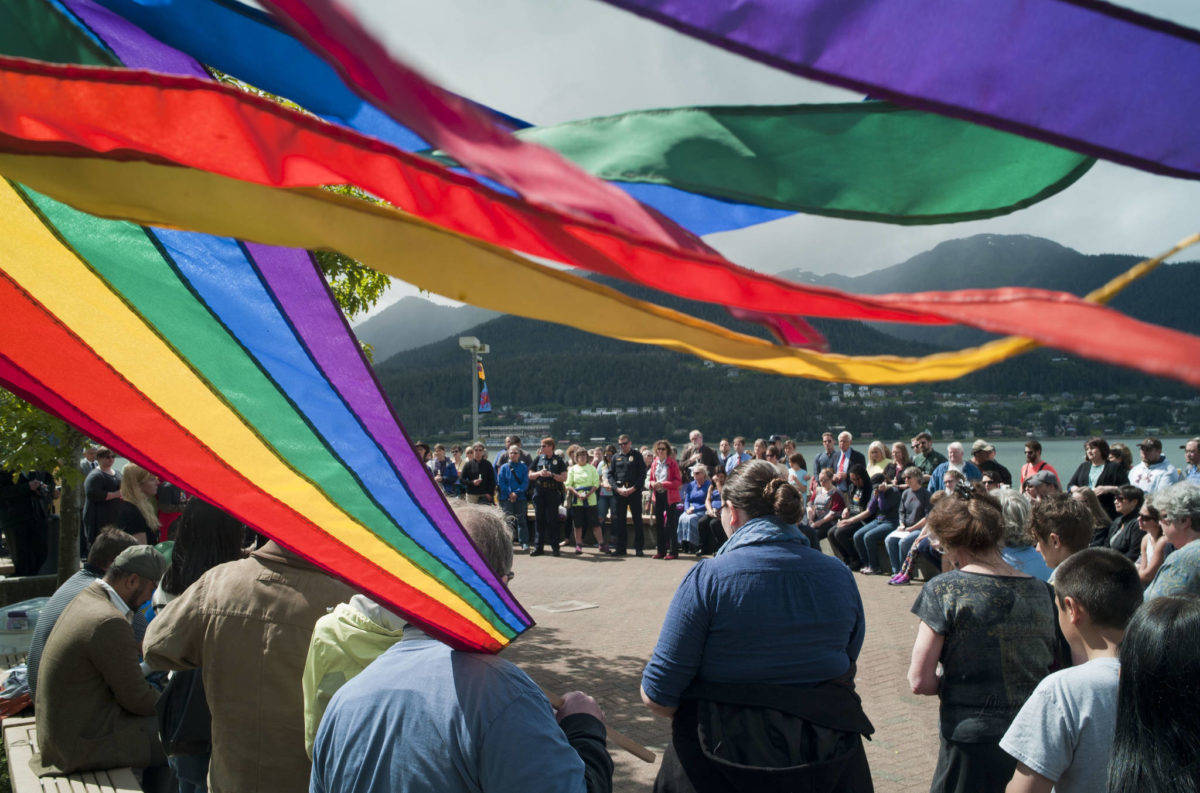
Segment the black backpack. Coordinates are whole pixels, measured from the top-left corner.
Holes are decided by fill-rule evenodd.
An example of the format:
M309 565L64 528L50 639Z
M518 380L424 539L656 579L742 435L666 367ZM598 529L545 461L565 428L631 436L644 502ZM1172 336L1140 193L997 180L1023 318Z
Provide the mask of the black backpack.
M159 731L166 755L191 755L206 754L211 751L211 715L208 707L200 669L174 672L156 705Z

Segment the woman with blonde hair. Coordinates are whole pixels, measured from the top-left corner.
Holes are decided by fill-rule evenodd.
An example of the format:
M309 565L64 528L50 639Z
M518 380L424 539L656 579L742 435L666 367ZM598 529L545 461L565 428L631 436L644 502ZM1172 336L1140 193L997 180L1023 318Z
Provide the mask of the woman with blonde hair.
M888 462L887 454L882 442L875 440L869 445L867 455L867 468L868 474L871 478L877 474L883 474Z
M133 536L142 544L156 544L159 540L159 522L156 498L159 481L157 476L136 464L128 463L123 469L120 487L121 501L117 509L116 522L117 527Z

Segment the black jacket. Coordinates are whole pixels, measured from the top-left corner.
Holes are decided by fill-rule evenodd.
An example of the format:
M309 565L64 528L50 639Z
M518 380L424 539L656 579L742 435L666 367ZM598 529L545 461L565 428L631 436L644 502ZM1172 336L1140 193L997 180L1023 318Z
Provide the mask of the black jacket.
M1141 529L1137 517L1137 513L1132 513L1127 516L1120 516L1114 519L1110 526L1096 531L1090 544L1093 547L1106 547L1115 550L1135 562L1140 554L1141 539L1145 536L1145 531Z
M1097 485L1123 485L1128 484L1128 475L1119 462L1107 461L1097 481ZM1076 470L1068 482L1068 491L1071 486L1089 487L1090 461L1085 460ZM1098 498L1102 506L1111 518L1117 518L1117 512L1114 505L1114 494L1098 494Z
M613 762L606 748L606 731L603 723L589 714L577 713L564 717L560 724L569 744L578 754L584 765L585 786L588 793L612 793Z
M473 495L490 495L494 494L496 487L495 471L489 461L484 460L471 460L464 464L460 476L460 480L465 487L467 493ZM478 486L472 483L478 478L483 480Z
M756 793L868 793L874 789L862 739L874 731L853 688L853 669L840 679L811 686L694 683L686 691L672 722L672 739L654 786L655 793L731 793L750 790Z
M639 492L644 489L647 470L643 456L639 451L632 449L627 453L617 452L614 456L609 468L610 482L614 488L632 486Z

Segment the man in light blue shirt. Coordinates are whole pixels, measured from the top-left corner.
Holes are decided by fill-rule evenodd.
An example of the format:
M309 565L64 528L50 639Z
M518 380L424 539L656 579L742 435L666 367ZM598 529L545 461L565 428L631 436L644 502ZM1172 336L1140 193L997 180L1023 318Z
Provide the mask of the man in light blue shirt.
M949 444L947 448L948 460L934 469L928 484L928 490L932 493L938 492L944 488L944 482L946 471L953 467L959 469L971 481L979 481L982 477L982 472L975 464L965 459L964 449L961 443L956 441Z
M1186 442L1182 447L1185 452L1185 466L1182 473L1184 481L1193 484L1200 485L1200 437L1194 437Z
M725 460L724 465L724 469L727 474L732 472L739 464L751 458L751 455L745 451L745 437L739 436L734 438L732 450Z
M514 665L493 655L458 651L408 625L401 640L335 693L320 723L314 743L310 793L516 793L520 792L611 793L613 763L605 748L604 717L595 701L581 692L569 693L556 713L534 681ZM456 513L491 568L502 578L511 573L512 547L501 511L489 505L455 505Z

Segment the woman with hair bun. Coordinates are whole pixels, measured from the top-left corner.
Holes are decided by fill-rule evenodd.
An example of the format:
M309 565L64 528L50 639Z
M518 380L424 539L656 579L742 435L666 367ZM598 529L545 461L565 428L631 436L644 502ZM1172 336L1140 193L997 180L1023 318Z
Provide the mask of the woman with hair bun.
M811 548L797 527L804 500L768 461L752 460L737 466L722 488L721 526L729 538L712 559L700 561L688 572L673 597L655 649L642 677L642 699L653 713L673 719L672 738L654 788L661 793L754 790L868 791L872 784L861 737L874 732L854 691L853 676L865 629L862 603L852 573L840 562Z

